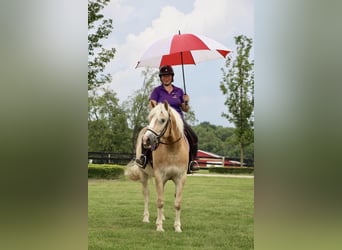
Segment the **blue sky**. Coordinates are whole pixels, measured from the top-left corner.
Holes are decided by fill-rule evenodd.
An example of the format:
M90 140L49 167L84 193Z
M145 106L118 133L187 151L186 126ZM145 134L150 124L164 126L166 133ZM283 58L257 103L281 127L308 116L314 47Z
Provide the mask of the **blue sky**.
M241 34L245 35L254 39L254 4L252 0L177 0L173 1L159 0L142 1L130 0L113 0L103 11L106 17L113 19L114 27L112 34L106 42L104 46L115 47L117 51L113 62L108 65L107 69L111 74L113 79L108 88L114 89L119 99L123 101L137 89L141 88L144 79L141 74L142 68L135 69L136 64L143 52L154 42L159 39L176 34L179 30L183 33L193 33L207 36L223 44L228 48L234 51L235 47L234 37ZM207 121L216 125L229 126L228 121L221 116L222 112L227 112L227 108L224 104L225 99L219 87L222 76L221 68L225 66L225 59L205 62L194 65L185 65L186 88L190 98L191 107L199 122ZM175 66L175 85L183 88L181 66Z

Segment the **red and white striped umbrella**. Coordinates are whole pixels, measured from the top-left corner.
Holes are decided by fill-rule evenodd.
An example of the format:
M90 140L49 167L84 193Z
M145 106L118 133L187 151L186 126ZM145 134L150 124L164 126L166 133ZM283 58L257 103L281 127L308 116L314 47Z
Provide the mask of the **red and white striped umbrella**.
M202 35L188 34L181 34L180 33L170 37L159 40L152 44L144 53L138 62L136 67L158 67L165 65L182 65L184 89L186 93L185 87L184 72L183 65L190 64L195 64L202 62L220 58L224 58L232 51L220 43Z

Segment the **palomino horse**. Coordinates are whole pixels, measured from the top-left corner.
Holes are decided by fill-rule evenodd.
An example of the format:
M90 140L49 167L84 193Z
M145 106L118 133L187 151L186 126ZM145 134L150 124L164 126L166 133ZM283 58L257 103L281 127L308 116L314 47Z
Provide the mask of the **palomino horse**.
M157 194L157 209L156 230L163 232L163 221L165 218L163 213L164 199L164 186L168 180L172 180L175 185L175 194L174 207L176 211L174 226L175 232L182 232L180 219L182 192L186 180L189 157L189 147L183 131L184 125L180 116L167 102L156 105L151 111L148 117L150 122L148 126L140 131L137 142L136 158L139 158L141 153L141 139L145 147L151 147L152 151L153 167L149 162L144 170L135 164L127 168L126 175L132 180L139 181L143 184L144 206L143 222L149 222L149 218L148 203L149 199L148 178L154 176Z

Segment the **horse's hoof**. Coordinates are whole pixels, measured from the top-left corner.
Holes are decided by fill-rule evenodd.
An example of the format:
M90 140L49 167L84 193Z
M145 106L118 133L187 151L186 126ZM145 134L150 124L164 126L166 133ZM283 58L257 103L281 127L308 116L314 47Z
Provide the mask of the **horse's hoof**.
M145 223L149 223L150 222L149 219L149 213L148 212L144 212L143 217L143 222Z
M175 232L179 233L183 232L182 231L180 226L174 226Z
M161 227L157 227L156 231L159 232L164 232L164 229Z

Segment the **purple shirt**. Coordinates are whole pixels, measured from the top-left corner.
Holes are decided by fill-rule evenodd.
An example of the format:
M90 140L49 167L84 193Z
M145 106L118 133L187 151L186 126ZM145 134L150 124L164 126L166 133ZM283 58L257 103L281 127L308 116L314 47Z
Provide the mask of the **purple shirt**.
M165 89L163 85L160 85L153 90L150 96L150 100L154 100L158 103L164 102L166 100L181 116L183 120L183 113L181 109L181 104L185 102L184 101L183 97L184 93L182 89L172 85L173 89L171 93L168 93Z

